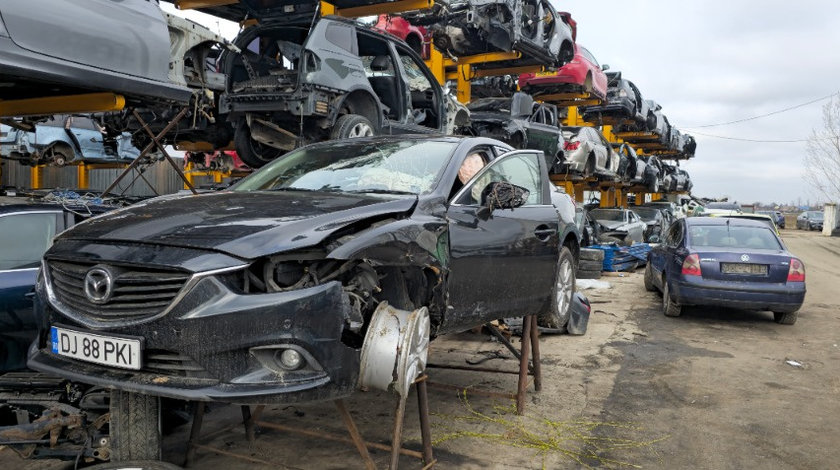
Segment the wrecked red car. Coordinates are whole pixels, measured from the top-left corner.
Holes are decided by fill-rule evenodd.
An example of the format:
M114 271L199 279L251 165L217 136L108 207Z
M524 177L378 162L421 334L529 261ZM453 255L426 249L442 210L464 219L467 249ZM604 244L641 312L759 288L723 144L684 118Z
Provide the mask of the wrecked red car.
M412 25L409 21L401 17L383 14L380 14L374 28L387 32L403 40L416 52L424 59L428 59L430 54L430 47L431 35L425 27Z
M587 92L602 100L606 100L607 88L607 78L604 72L609 69L608 65L600 65L593 55L583 46L575 43L575 52L574 59L556 71L522 74L519 78L519 85L522 90L536 96L543 94L565 92L563 91Z

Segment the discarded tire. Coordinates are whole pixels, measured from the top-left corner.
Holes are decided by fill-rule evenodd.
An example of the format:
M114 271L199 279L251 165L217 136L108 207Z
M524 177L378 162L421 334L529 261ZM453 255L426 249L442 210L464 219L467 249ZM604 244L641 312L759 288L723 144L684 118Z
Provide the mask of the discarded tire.
M579 256L580 260L590 260L595 261L602 262L604 258L604 251L597 249L581 248Z
M588 260L582 259L579 263L579 270L588 271L601 271L603 268L603 262L601 261Z
M576 274L577 279L599 279L601 276L601 270L599 269L597 270L578 270Z

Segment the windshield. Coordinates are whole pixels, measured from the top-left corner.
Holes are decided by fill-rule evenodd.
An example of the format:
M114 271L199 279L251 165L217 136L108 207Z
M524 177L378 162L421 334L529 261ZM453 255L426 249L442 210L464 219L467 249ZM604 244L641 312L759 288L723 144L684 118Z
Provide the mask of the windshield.
M659 216L661 218L659 209L651 208L641 208L637 207L632 210L644 221L656 221Z
M233 188L234 191L303 190L347 192L385 192L419 194L431 190L458 142L419 140L407 140L399 142L346 141L296 150L278 159L245 179Z
M688 242L691 247L716 248L730 248L776 250L782 250L781 245L775 235L769 228L722 225L710 226L690 226Z
M808 211L808 216L810 219L821 220L825 217L824 216L823 212L819 211Z
M591 216L597 220L604 221L624 221L624 210L596 209L591 211Z

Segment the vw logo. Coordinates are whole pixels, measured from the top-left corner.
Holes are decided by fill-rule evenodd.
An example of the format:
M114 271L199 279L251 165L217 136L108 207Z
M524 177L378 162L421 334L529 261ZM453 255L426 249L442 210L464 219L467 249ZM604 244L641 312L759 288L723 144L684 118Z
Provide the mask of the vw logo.
M103 268L94 267L87 272L84 279L84 290L87 297L90 301L96 304L104 304L108 302L112 295L112 286L113 282L111 273L107 270Z
M745 254L742 254L740 258L741 261L744 262L748 262L750 259L749 255Z

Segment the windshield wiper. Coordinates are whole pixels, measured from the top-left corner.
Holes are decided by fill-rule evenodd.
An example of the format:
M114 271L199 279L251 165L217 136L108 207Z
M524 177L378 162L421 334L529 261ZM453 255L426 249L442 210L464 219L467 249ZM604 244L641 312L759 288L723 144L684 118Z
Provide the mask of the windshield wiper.
M266 191L293 191L316 192L334 192L339 191L339 188L333 187L326 187L315 189L310 188L288 187L276 187L274 188L266 189Z
M417 193L408 191L393 190L385 189L376 189L370 188L372 189L364 189L343 191L349 193L361 193L384 194L412 195L416 197Z

